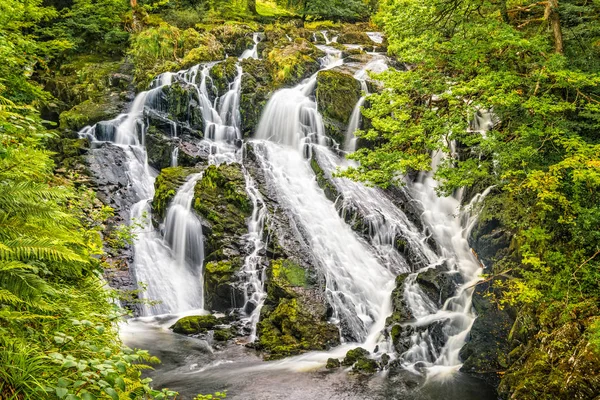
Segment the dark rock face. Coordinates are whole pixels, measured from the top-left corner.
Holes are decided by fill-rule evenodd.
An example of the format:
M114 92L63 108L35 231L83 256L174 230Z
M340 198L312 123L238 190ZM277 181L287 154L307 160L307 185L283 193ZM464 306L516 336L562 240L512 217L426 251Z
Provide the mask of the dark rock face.
M98 198L104 203L112 207L121 216L123 220L128 220L130 210L132 205L141 200L138 194L133 190L128 176L122 173L127 167L125 164L127 158L122 148L113 145L109 143L102 143L99 147L91 148L85 159L90 171L94 187L97 193ZM143 157L141 153L136 156Z
M268 268L267 299L261 313L261 320L258 325L257 330L259 337L259 347L269 353L269 359L279 358L311 350L324 350L339 344L339 332L337 328L327 322L327 311L326 306L322 298L315 297L311 290L315 283L307 280L307 271L294 261L288 259L284 260L273 260Z
M249 137L255 132L264 108L268 100L274 89L274 84L272 80L267 60L261 60L247 59L242 61L242 67L244 72L242 77L240 109L242 126L242 130L245 137Z
M494 386L498 386L499 380L498 372L504 371L508 365L507 360L510 349L508 338L513 325L515 316L511 309L500 309L497 304L491 302L485 295L494 293L490 282L477 284L473 298L473 306L478 317L473 325L467 342L460 352L460 358L465 361L460 371L475 374Z
M502 293L493 286L494 280L487 282L481 282L476 286L473 296L473 307L477 316L472 328L467 342L459 354L464 362L461 371L471 373L485 380L496 387L500 380L498 373L506 370L511 349L509 337L516 318L515 311L509 307L500 309L497 303L490 300L489 294L500 300ZM511 237L509 233L499 227L497 221L478 222L473 230L469 239L470 244L485 267L485 273L494 273L495 262L510 254L509 250Z
M237 279L236 274L240 270L248 250L245 245L244 235L248 234L246 219L252 214L252 206L245 189L245 179L239 164L223 164L219 166L209 166L204 172L203 178L196 184L193 207L203 221L203 227L206 240L205 245L205 296L206 306L219 311L226 311L243 305L243 294L236 284Z
M347 126L354 108L361 96L361 90L360 83L351 75L337 69L333 69L319 72L317 79L316 97L318 106L323 118L327 135L334 139L337 143L342 143Z

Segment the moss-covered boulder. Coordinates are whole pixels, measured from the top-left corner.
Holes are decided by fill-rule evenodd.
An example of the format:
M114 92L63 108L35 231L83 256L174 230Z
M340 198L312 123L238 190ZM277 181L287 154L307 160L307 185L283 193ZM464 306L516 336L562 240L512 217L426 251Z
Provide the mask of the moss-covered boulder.
M257 331L259 338L258 347L268 353L267 358L274 359L313 350L325 350L340 343L338 327L327 322L327 310L323 301L310 293L310 286L315 285L307 277L307 271L292 260L273 260L268 270L267 299L261 312L261 316Z
M327 134L338 142L343 142L345 132L354 108L361 96L361 87L359 82L351 75L339 70L334 69L319 72L317 79L317 85L316 94L318 106L323 118Z
M223 164L218 166L212 165L205 170L202 179L196 184L193 205L194 209L205 225L205 295L206 307L214 310L225 311L243 306L243 291L239 284L237 274L241 269L247 249L244 243L244 237L247 233L247 218L252 214L252 206L245 189L245 179L239 164Z
M356 348L348 351L343 361L342 360L342 365L347 366L351 366L360 360L368 359L370 352L363 348L359 347Z
M153 216L157 217L162 221L166 216L166 211L170 202L175 196L177 191L186 181L189 176L193 173L198 172L195 168L171 167L162 169L155 181L155 194L152 203Z
M338 199L339 193L337 189L330 179L326 175L323 169L322 169L314 155L312 156L310 165L312 169L315 174L318 185L324 190L326 196L329 200L334 202Z
M212 310L225 311L235 308L241 308L244 304L244 294L238 285L236 274L240 271L243 265L243 260L239 257L235 257L228 260L214 261L209 262L205 265L204 280L205 305Z
M341 365L340 361L338 359L334 358L330 358L327 360L326 367L328 369L336 369L340 367Z
M359 45L372 46L375 44L365 32L355 31L347 31L341 33L338 37L338 43L345 44L354 44Z
M253 36L255 29L247 25L241 24L229 23L220 25L211 29L210 32L223 46L225 53L231 56L239 57L246 49L250 48L254 45Z
M194 210L210 224L211 231L206 250L207 261L218 261L239 255L239 238L247 233L247 225L246 220L252 213L252 204L245 190L245 179L239 164L223 164L218 166L212 165L205 170L202 178L195 187Z
M231 331L232 330L222 329L218 329L220 330L215 330L213 334L213 339L216 341L224 342L230 340L234 336Z
M267 58L271 66L270 70L273 81L277 86L282 85L292 85L313 74L319 70L320 66L319 59L326 54L320 50L307 40L297 37L294 41L281 47L274 48L267 54Z
M177 145L177 141L165 135L161 132L157 130L155 126L151 125L146 132L145 142L148 160L148 164L159 171L172 165L172 155L173 151Z
M125 106L124 99L117 93L111 93L104 97L86 100L61 114L59 118L59 125L60 129L65 130L80 131L84 126L93 125L101 121L113 119L121 113Z
M251 136L255 131L258 125L263 110L267 103L269 97L276 87L273 81L267 60L245 59L241 64L244 72L242 76L240 109L242 128L245 137Z
M225 58L225 50L222 43L213 35L209 33L204 33L200 38L198 46L188 51L181 62L181 66L184 68L189 68L195 65L205 62L221 60Z
M171 328L176 333L184 334L189 335L193 334L204 333L212 329L223 322L213 315L204 315L202 316L190 316L179 319Z
M156 99L163 104L153 104L154 108L162 111L170 121L175 121L179 126L174 128L171 124L159 121L155 122L165 135L172 136L175 132L173 130L178 128L178 134L184 130L196 132L196 136L201 137L204 130L204 120L203 120L196 88L183 82L176 82L171 85L164 86L162 90L163 95Z
M238 59L234 57L228 57L224 62L218 63L211 68L210 72L210 76L212 80L213 86L217 91L213 94L216 96L223 96L229 90L229 86L235 79L238 73L237 67Z

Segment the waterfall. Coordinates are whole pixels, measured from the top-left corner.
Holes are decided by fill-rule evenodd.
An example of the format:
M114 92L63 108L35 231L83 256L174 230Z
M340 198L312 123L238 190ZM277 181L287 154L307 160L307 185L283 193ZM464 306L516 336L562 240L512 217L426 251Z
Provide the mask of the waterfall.
M379 55L376 59L368 63L361 69L355 73L354 78L360 82L363 95L356 104L351 115L345 137L344 150L348 152L352 152L356 151L357 138L355 136L355 132L360 129L362 118L362 106L363 106L367 96L370 94L367 82L369 72L381 73L388 69L385 57Z
M316 82L316 74L294 88L281 90L275 93L267 105L260 121L256 136L259 141L255 146L255 152L271 185L275 187L280 203L302 228L307 243L325 279L327 300L333 309L332 321L340 325L344 339L365 344L373 351L390 310L389 298L394 285L394 275L373 255L373 249L354 232L339 215L333 203L328 200L317 184L312 170L305 156L310 151L311 143L315 143L324 138L323 122L312 96ZM331 51L323 61L324 68L330 68L341 63Z
M259 58L258 53L258 44L260 43L261 39L260 33L254 33L253 36L254 46L250 49L245 50L241 56L240 55L240 59L245 59L250 58L257 59Z
M246 323L250 325L251 331L249 342L252 342L256 340L257 325L259 321L261 310L267 295L265 290L266 270L263 258L259 255L265 248L265 244L263 241L263 234L267 210L261 195L254 181L245 170L246 190L253 205L253 212L248 224L248 241L252 243L253 249L250 255L246 257L242 271L246 280L244 287L245 304L243 308L246 315Z
M474 256L468 243L469 231L477 217L476 213L471 213L474 206L489 193L490 188L475 198L466 210L460 211L462 192L455 196L439 197L436 192L437 183L433 177L433 172L421 173L417 182L409 185L408 190L410 196L421 204L423 209L422 220L430 230L440 249L441 255L440 262L450 266L450 273L460 274L463 283L457 290L454 296L450 297L439 310L426 296L415 281L417 273L412 275L406 281L404 296L416 319L411 325L428 328L413 334L411 338L411 347L402 357L405 367L416 370L426 367L430 375L441 374L456 370L462 365L459 355L460 350L464 345L476 316L472 313L472 296L475 284L480 278L482 267ZM442 324L445 342L441 349L435 348L429 327L433 324ZM434 172L442 157L442 152L436 152L432 162Z
M152 300L160 300L160 304L152 305L145 305L145 315L170 314L196 309L202 309L204 305L203 296L203 288L202 267L204 259L202 229L200 222L191 209L195 185L202 175L194 173L178 191L167 211L164 233L164 237L157 231L151 229L141 234L136 240L134 266L137 280L148 285L145 297ZM138 220L145 219L146 226L151 227L149 201L144 201L137 204L132 211L132 217Z

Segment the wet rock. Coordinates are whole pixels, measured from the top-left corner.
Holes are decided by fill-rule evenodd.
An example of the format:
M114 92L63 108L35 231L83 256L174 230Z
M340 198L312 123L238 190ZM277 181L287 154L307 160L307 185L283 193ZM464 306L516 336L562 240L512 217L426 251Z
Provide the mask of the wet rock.
M438 306L442 306L448 298L452 297L455 293L459 283L462 283L460 275L457 273L451 272L438 268L431 268L423 272L420 272L417 276L416 281L422 289L428 296L431 300L435 301Z
M252 214L252 206L245 189L245 179L239 164L223 164L218 166L212 165L205 170L202 179L196 184L193 204L193 208L202 219L205 238L205 295L206 307L216 310L224 311L243 306L243 290L239 286L239 278L237 274L243 265L242 261L248 252L244 237L247 233L247 226L246 219Z
M167 209L171 201L175 196L178 190L192 173L198 172L199 171L191 168L175 167L162 169L155 181L155 193L152 203L153 218L154 217L161 221L165 218Z
M345 132L351 115L356 104L361 96L361 90L360 83L351 75L338 70L333 69L319 72L317 79L317 84L316 95L318 107L322 115L327 135L331 137L339 143L343 143Z
M129 213L131 206L140 200L139 194L135 193L128 176L122 172L127 169L127 157L121 147L113 145L109 143L104 143L97 147L91 148L85 157L85 161L88 166L93 184L95 190L99 199L104 203L112 207L122 218L126 222L129 218Z
M298 83L303 79L317 72L320 67L319 59L325 56L325 53L320 50L308 41L304 39L298 38L294 41L286 44L280 47L273 48L267 55L267 60L269 61L271 77L275 85L294 85Z
M244 294L238 283L237 274L242 268L243 262L240 257L235 257L228 260L214 261L208 262L205 266L204 277L205 299L206 307L218 311L226 311L244 306Z
M245 59L241 64L244 72L242 77L241 88L240 115L241 113L242 130L245 137L252 136L257 128L263 110L271 94L275 89L267 61L263 60Z
M244 51L254 45L253 37L254 31L250 26L239 24L224 24L211 29L210 33L215 36L218 41L222 44L226 54L237 57L241 56Z
M179 319L174 325L170 327L175 333L185 334L188 335L202 333L206 332L213 329L214 327L222 322L218 318L213 315L203 315L201 316L190 316Z
M111 93L105 97L98 99L88 99L77 105L68 111L63 112L59 117L60 123L59 122L60 129L65 130L80 131L84 126L93 125L101 121L110 120L118 116L125 107L125 102L123 102L118 93Z
M377 362L375 360L371 359L360 359L353 365L352 369L354 373L355 372L371 375L369 374L373 374L378 370L379 366Z
M327 310L322 298L317 297L311 288L315 284L307 279L307 271L294 261L290 260L273 260L268 268L267 297L257 329L259 337L259 348L267 352L269 359L275 359L312 350L324 350L339 344L339 332L337 327L327 322Z
M365 32L355 31L348 31L346 32L342 32L338 37L338 43L345 44L359 44L369 46L373 46L374 43Z
M233 83L238 73L237 68L238 59L234 57L229 57L223 62L219 63L212 67L209 74L212 80L213 87L216 89L215 96L222 96L228 92L230 84Z
M341 365L340 361L338 359L334 358L330 358L327 360L326 367L328 369L336 369L340 367Z
M215 330L213 334L213 339L217 341L221 341L222 342L230 340L233 336L233 335L230 330L220 329L219 330Z
M166 136L157 131L154 126L150 126L146 133L146 148L148 159L148 164L157 170L161 170L172 165L172 157L173 151L177 145L177 140Z
M359 347L356 348L348 351L343 361L342 360L342 365L346 366L350 366L354 364L358 361L367 359L370 354L370 352L363 348Z
M473 307L477 316L469 335L466 345L460 350L460 357L464 362L460 371L475 374L494 386L498 386L499 380L498 373L505 370L508 366L508 356L511 350L509 339L510 332L515 320L514 312L510 307L500 308L498 304L491 302L489 294L500 292L492 288L493 281L478 284L473 295Z

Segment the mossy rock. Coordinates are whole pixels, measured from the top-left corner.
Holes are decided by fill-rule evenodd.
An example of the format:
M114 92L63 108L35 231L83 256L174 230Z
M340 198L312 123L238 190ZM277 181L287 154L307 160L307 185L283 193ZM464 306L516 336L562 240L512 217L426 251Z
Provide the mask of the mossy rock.
M331 119L342 124L347 125L356 104L361 96L361 89L360 84L352 75L335 70L327 70L319 72L317 79L317 85L316 94L318 107L324 117Z
M204 132L204 122L198 101L198 97L196 89L191 85L181 82L176 82L171 85L168 85L162 88L163 95L161 99L164 103L155 105L156 108L164 110L170 120L182 124L186 124L193 130ZM169 126L169 130L163 133L168 136L173 136L172 126ZM178 131L182 127L177 127Z
M356 363L357 361L362 360L366 360L370 354L370 352L363 348L359 347L356 348L348 351L343 361L342 360L342 365L346 366L350 366Z
M101 121L113 119L121 113L124 103L117 93L113 93L100 99L89 99L62 113L59 118L59 122L60 129L65 130L80 131L84 126L93 125Z
M295 41L284 46L275 48L268 53L267 58L271 66L271 76L275 85L292 85L313 74L319 70L320 66L319 59L326 54L320 50L307 40L298 37Z
M315 174L318 185L323 189L327 198L331 201L335 202L339 198L339 193L337 189L333 183L326 177L324 170L320 166L314 155L313 156L310 163L311 167Z
M222 44L225 52L229 55L237 57L241 56L245 50L252 47L254 43L253 38L254 29L250 26L242 24L237 24L229 23L220 25L211 29L209 33L216 37L218 41Z
M246 59L241 62L243 70L241 85L241 93L240 110L242 129L245 137L253 135L259 123L263 111L271 94L277 89L272 79L270 68L267 60Z
M204 333L208 331L213 329L217 325L221 323L218 318L212 315L204 315L202 316L190 316L179 319L171 328L176 333L184 334L189 335L193 334Z
M238 73L237 68L238 59L233 57L229 57L223 62L217 64L212 67L209 74L212 79L213 84L217 91L216 96L222 96L228 92L230 83L234 82L235 79Z
M361 32L357 31L354 32L350 31L341 33L338 37L338 43L345 44L351 44L371 46L375 44L369 37L365 32Z
M281 299L277 306L264 306L261 312L261 320L258 325L259 347L268 352L267 358L276 359L312 350L325 350L339 343L339 332L337 327L328 323L324 320L315 319L315 315L309 309L302 299L292 298L294 299Z
M213 339L216 341L220 341L222 342L230 340L233 336L233 335L230 330L220 329L219 330L215 330L213 334Z
M148 164L157 170L160 171L171 166L172 160L172 154L174 149L177 145L177 141L166 136L157 130L155 126L150 126L146 132L145 141L148 160Z
M355 372L366 374L373 374L377 371L379 367L377 362L375 360L369 359L360 359L353 365L352 369L354 373Z
M326 367L328 369L336 369L340 367L341 365L340 361L338 359L334 358L330 358L327 360Z
M170 167L162 169L155 181L155 193L152 204L153 215L158 217L162 221L166 216L166 211L171 201L175 196L177 191L185 182L191 174L198 172L196 169L179 167Z
M198 47L192 49L186 54L181 62L182 67L189 68L200 63L221 60L225 57L225 50L221 42L213 35L209 33L205 33L200 38Z
M244 298L243 292L236 284L236 274L242 269L243 263L241 258L237 257L229 260L213 261L207 263L205 267L204 280L204 286L206 307L218 311L226 311L243 306Z

